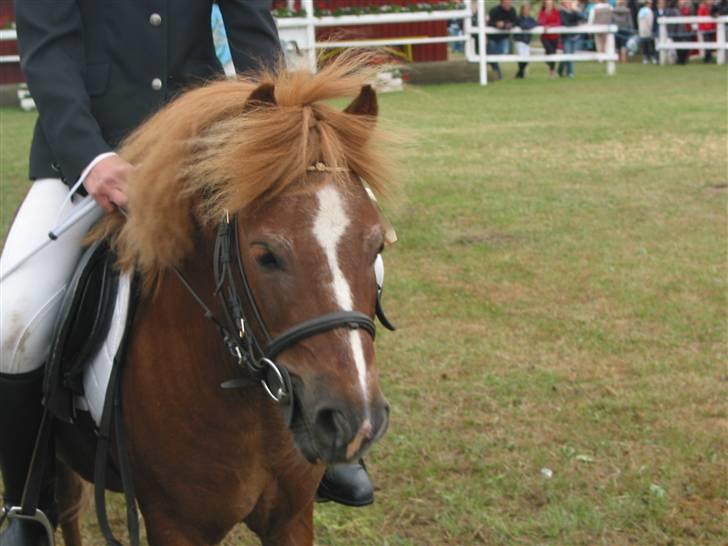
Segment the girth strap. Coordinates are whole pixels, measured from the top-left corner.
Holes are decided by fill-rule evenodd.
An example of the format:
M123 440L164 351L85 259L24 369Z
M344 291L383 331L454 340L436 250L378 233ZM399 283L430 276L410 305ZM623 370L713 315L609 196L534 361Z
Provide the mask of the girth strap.
M284 332L272 340L265 351L267 358L274 360L281 352L303 339L338 328L345 327L352 329L362 329L366 331L374 338L376 329L373 320L363 313L351 311L339 311L314 318L300 323Z

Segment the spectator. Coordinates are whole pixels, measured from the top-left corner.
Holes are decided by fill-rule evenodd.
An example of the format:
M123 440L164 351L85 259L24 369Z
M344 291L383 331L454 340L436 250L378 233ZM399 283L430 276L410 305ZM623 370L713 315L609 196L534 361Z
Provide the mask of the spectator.
M642 60L643 64L647 64L651 63L656 64L657 61L655 53L653 30L653 26L655 17L652 8L652 0L644 0L643 6L638 13L638 19L640 43L642 54Z
M462 19L454 19L449 21L448 22L448 36L463 36L463 23ZM464 52L464 42L451 42L451 51L453 52L460 53Z
M626 5L626 0L617 0L617 6L613 9L612 16L612 23L616 25L618 29L615 39L617 51L619 52L620 62L627 63L627 41L631 38L634 33L634 26L631 13L629 9Z
M489 13L489 25L500 30L509 30L517 25L518 19L515 8L512 7L512 0L501 0L499 5L494 7ZM510 36L507 34L497 34L489 36L487 45L489 54L499 55L508 54L509 50ZM500 68L499 63L490 63L496 75L496 79L502 79L502 74Z
M716 42L716 23L698 23L698 29L704 42ZM709 16L713 15L713 0L703 0L698 7L697 12L697 16ZM713 51L705 48L703 62L708 63L712 62L713 58Z
M583 34L579 34L579 38L576 49L582 51L595 51L595 46L593 36L584 32ZM591 14L595 5L595 0L578 0L576 4L577 8L582 15L584 21L588 21L591 17Z
M579 0L578 4L578 8L583 15L588 19L591 13L597 2L593 0Z
M607 25L612 23L612 13L613 9L611 5L605 1L601 1L595 5L589 15L588 24L593 25ZM606 46L607 35L603 33L595 34L595 44L597 53L605 54Z
M672 39L676 42L689 42L694 40L694 35L692 25L688 23L682 23L669 26L673 28ZM693 15L693 12L690 0L678 0L677 13L674 15L683 16L689 16ZM683 65L687 64L689 60L690 50L686 49L677 49L677 64Z
M667 0L657 0L657 5L656 9L653 9L654 16L653 27L652 32L654 37L659 37L659 29L658 18L667 16Z
M660 26L657 21L661 17L667 17L667 0L657 0L657 8L653 10L652 31L652 37L656 44L660 43ZM659 57L657 50L657 46L655 46L655 57ZM668 29L667 37L671 39L670 29ZM674 50L664 52L672 54Z
M530 16L530 4L527 2L521 5L517 26L521 29L525 31L531 30L539 24L534 18ZM516 48L516 52L521 56L528 56L530 52L531 33L528 33L514 35L514 41ZM516 78L524 78L528 62L519 62Z
M632 18L633 28L637 29L637 18L640 7L641 0L627 0L627 6L630 11Z
M557 27L561 25L561 21L559 11L554 8L554 0L543 0L542 6L539 14L538 23L546 29L550 27ZM557 49L559 38L558 34L543 33L541 39L546 55L551 55L555 53ZM555 62L546 62L549 69L549 75L551 79L555 77Z
M713 5L711 11L711 15L714 17L728 16L728 0L714 0ZM724 23L724 31L728 32L728 23Z
M471 24L474 30L478 28L478 2L472 2L472 9ZM473 41L476 55L480 53L480 36L477 32L471 36L473 36ZM488 24L488 17L486 12L484 15L484 20L486 27ZM486 37L486 43L487 41L487 35Z
M667 25L668 37L675 43L688 40L683 38L685 31L685 24L681 24L671 24ZM676 49L675 52L675 60L676 64L685 64L689 50ZM682 15L678 7L673 4L665 9L664 17L677 17ZM678 4L686 4L688 0L679 0Z
M584 20L583 15L577 10L574 0L561 0L559 13L562 27L573 27L577 26ZM573 54L576 49L576 45L579 38L578 33L562 34L563 54ZM559 63L558 71L559 77L568 76L570 79L574 77L573 61L563 61Z

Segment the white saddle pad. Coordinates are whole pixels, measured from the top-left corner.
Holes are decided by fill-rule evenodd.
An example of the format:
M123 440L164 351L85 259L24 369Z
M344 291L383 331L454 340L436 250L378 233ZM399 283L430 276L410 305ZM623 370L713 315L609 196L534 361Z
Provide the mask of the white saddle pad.
M88 411L98 427L100 425L106 394L114 359L119 349L124 335L129 309L131 289L131 274L121 274L119 280L119 284L108 334L85 371L83 379L84 391L84 396L76 399L76 409Z

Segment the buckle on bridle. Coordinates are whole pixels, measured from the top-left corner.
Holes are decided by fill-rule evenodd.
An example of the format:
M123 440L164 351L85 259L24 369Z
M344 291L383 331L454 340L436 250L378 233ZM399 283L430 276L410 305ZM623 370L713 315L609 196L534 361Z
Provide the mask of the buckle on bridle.
M229 352L233 357L236 361L239 366L243 366L245 359L244 354L238 341L233 338L227 331L223 330L221 333L223 334L223 340Z
M235 344L233 347L233 355L239 365L243 365L244 357L239 345Z

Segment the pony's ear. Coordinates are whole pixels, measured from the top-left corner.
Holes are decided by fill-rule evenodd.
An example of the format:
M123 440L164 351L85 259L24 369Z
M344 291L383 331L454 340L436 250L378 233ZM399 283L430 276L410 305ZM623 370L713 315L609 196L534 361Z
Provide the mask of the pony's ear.
M252 109L276 105L275 92L275 88L273 84L269 83L263 83L256 88L248 97L245 103L243 110L246 112Z
M376 93L371 85L364 85L361 89L360 93L344 111L345 113L357 115L364 115L374 117L378 116L378 103Z

